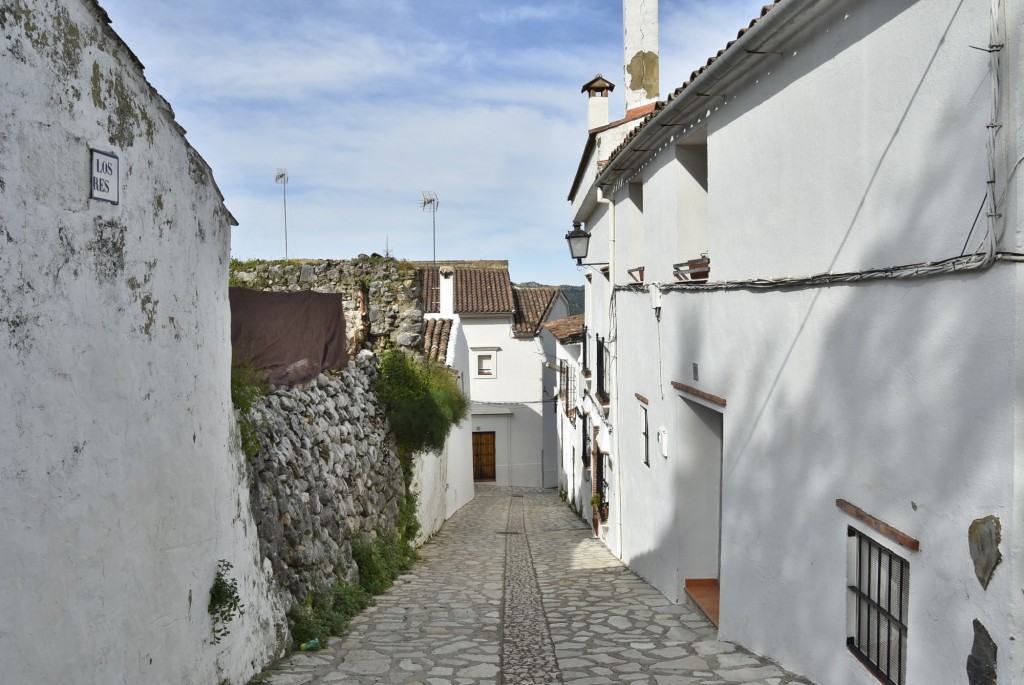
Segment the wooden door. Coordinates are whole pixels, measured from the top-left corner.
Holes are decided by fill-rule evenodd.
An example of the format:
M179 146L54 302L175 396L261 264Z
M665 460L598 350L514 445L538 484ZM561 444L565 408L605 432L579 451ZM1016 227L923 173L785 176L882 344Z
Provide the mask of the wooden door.
M473 432L473 471L474 481L492 482L496 481L495 436L495 432Z

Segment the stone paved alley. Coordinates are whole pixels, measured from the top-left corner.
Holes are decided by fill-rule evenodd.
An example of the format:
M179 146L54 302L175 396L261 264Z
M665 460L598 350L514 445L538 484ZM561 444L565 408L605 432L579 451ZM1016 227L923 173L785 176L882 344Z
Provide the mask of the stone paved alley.
M776 664L732 644L716 640L716 629L687 605L674 605L621 564L553 492L477 485L477 497L447 522L441 532L421 549L421 561L351 624L346 635L331 640L326 648L316 653L297 653L263 674L257 682L273 685L365 684L380 683L439 685L451 683L523 685L533 683L688 685L809 685L809 681L786 672Z

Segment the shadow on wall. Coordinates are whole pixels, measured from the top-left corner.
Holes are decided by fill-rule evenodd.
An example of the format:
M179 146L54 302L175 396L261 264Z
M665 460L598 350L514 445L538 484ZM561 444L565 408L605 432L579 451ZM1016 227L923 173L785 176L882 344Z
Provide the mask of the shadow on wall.
M1015 312L1013 267L1001 265L994 270L911 280L866 282L807 291L670 294L708 325L674 363L679 370L696 357L737 359L729 385L744 388L747 397L730 397L725 417L723 538L726 549L722 575L761 583L722 589L723 637L736 636L753 650L777 656L781 648L770 631L787 633L790 643L822 644L822 597L845 607L846 525L856 523L835 509L835 498L846 498L922 540L922 554L896 548L921 575L911 600L911 622L927 605L942 607L946 617L957 620L976 615L996 625L1007 619L1003 608L974 583L966 536L972 518L1001 512L1001 503L1011 503L1014 330L999 312ZM921 103L912 98L875 167L875 172L837 248L832 264L843 263L850 236L868 233L876 239L854 261L888 267L906 231L936 231L938 248L948 238L948 257L957 255L971 231L978 206L973 200L943 226L922 226L916 217L933 216L945 192L958 192L950 171L963 167L962 147L943 143L961 117L950 107L933 121L935 138L924 173L903 175L901 184L876 185L880 170L906 161L894 155L908 114ZM956 663L960 673L971 647L972 625L969 618L948 626L942 639L931 644L934 653L949 656L928 667L923 655L911 653L919 673ZM889 226L868 225L860 214L867 203L894 204ZM776 611L785 616L785 631L758 621ZM828 683L841 666L832 664L831 671L808 674ZM977 131L978 155L984 157L984 131ZM961 3L950 10L950 22L960 19ZM985 192L984 178L977 178L977 201ZM935 591L942 583L955 590L944 597ZM894 17L911 3L900 2L890 9ZM676 547L677 540L665 537L656 546ZM752 337L754 331L774 331L770 339ZM979 225L970 241L973 247L983 227ZM987 108L986 98L975 98L978 107ZM683 515L677 500L673 521Z

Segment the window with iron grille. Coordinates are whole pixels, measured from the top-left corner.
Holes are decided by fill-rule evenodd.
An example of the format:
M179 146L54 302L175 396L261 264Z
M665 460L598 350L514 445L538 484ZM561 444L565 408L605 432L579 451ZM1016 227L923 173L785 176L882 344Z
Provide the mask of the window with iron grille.
M559 399L566 407L568 404L568 378L569 374L567 361L563 360L559 360Z
M606 346L605 341L601 336L596 336L596 350L597 394L599 400L604 403L607 403L609 399L608 393L609 383L606 375L609 367L609 352Z
M848 647L881 682L893 685L904 685L906 681L906 669L909 591L909 562L852 527L848 527Z
M589 377L589 373L590 365L588 355L588 337L589 333L588 329L584 325L582 340L582 352L581 356L583 369L583 373Z
M567 373L567 400L565 406L565 411L567 416L573 424L575 424L576 414L576 399L577 395L576 384L577 384L576 371L574 368L570 368Z

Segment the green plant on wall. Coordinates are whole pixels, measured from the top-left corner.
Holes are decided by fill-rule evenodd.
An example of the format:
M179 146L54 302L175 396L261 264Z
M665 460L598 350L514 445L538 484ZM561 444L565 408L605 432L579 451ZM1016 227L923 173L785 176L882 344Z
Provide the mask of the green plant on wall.
M372 542L368 536L362 535L352 541L352 556L359 570L359 583L354 585L342 580L311 594L288 612L289 626L295 649L306 651L323 648L329 636L342 634L352 618L373 602L373 595L379 594L391 586L398 576L409 569L419 556L402 535L397 533L378 533Z
M210 592L208 611L212 619L213 629L212 644L219 644L222 638L231 633L228 624L236 617L244 615L244 606L240 601L237 586L237 581L229 575L234 565L222 558L218 563L216 574Z
M239 361L233 361L231 369L231 395L233 407L239 411L239 427L243 452L251 459L256 455L260 448L258 436L259 423L250 417L250 413L257 398L264 396L269 392L270 387L265 375L254 368L251 363Z
M468 402L451 370L438 363L416 359L398 349L385 351L382 357L376 390L395 437L396 444L401 452L408 453L420 451L438 452L442 449L451 427L465 419L468 409Z

